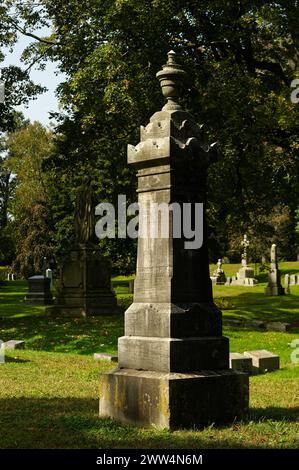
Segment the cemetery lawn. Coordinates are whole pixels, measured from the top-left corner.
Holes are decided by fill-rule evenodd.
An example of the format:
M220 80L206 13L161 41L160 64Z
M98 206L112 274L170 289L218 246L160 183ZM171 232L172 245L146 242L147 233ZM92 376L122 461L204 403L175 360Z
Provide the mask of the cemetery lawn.
M0 287L0 339L4 341L11 339L22 339L26 341L26 350L9 351L6 356L6 362L0 365L0 448L191 448L299 448L299 364L292 363L291 354L294 350L290 343L299 337L299 328L293 328L290 332L282 333L232 327L224 327L224 334L230 338L231 352L239 352L255 349L267 349L281 356L281 370L271 373L250 377L250 413L248 418L242 422L220 427L211 425L203 429L184 430L172 432L152 428L144 430L131 426L125 426L107 419L98 419L99 378L101 373L114 367L106 361L96 362L93 358L93 352L117 353L117 338L123 334L123 315L101 318L77 319L56 319L45 316L43 307L24 306L22 300L26 291L26 282L16 281ZM253 288L231 287L215 287L215 301L222 306L224 315L232 317L271 319L295 323L299 321L299 286L292 288L291 295L277 298L267 298L263 296L264 284ZM119 298L131 301L121 277L115 281ZM280 263L292 273L299 272L299 263ZM229 265L223 265L226 272Z

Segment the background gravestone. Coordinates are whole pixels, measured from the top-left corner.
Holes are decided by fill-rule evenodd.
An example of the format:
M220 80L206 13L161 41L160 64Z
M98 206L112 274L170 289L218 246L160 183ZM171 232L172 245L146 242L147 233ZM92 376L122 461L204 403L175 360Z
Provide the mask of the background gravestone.
M28 278L29 290L24 299L24 303L29 304L44 305L48 305L53 303L53 299L50 287L50 279L42 275L35 275Z
M101 257L100 248L96 245L95 228L95 219L94 215L95 205L93 190L88 183L84 183L79 189L78 194L74 222L76 237L76 241L74 247L65 257L62 264L61 270L59 291L54 306L49 312L56 315L77 316L102 315L113 314L119 312L116 298L111 286L111 275L109 262Z
M269 281L267 286L265 289L265 295L272 296L284 295L286 290L282 287L281 282L281 277L280 272L278 268L277 255L277 248L275 244L272 244L270 254L270 269L268 277L269 277Z
M101 377L100 416L114 418L126 423L171 428L189 427L206 423L230 421L245 415L248 405L248 375L229 369L229 340L222 336L222 313L213 303L211 282L209 274L208 245L204 215L203 224L204 230L202 247L194 249L186 248L184 238L175 238L171 229L168 238L147 236L138 238L137 269L134 290L134 302L125 313L125 336L119 338L118 349L119 368ZM202 131L191 116L177 103L187 73L175 61L175 54L171 51L168 55L168 62L157 75L161 83L162 91L168 102L161 111L153 115L147 127L141 127L141 141L136 147L128 146L128 160L138 171L138 201L143 209L139 216L139 230L144 232L150 216L150 204L155 203L166 203L169 213L169 228L173 227L171 205L175 201L182 207L185 202L205 204L207 168L212 151L203 141Z
M213 276L211 276L212 285L213 284L218 285L222 285L226 283L227 280L223 269L222 268L222 259L218 259L217 265L217 269L213 272Z
M231 284L236 285L249 285L253 286L259 282L254 278L254 270L249 265L248 267L247 249L249 245L250 244L246 234L245 233L243 241L241 243L243 247L243 251L241 263L241 267L236 275L236 276L235 280L234 277Z

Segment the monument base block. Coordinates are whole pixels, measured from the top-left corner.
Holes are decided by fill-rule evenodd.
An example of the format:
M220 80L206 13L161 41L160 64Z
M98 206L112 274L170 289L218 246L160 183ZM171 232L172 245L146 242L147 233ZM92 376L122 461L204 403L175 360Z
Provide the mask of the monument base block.
M281 286L267 286L264 291L265 295L272 296L277 296L284 295L285 293L285 289Z
M147 427L153 425L160 428L176 429L183 428L198 427L212 423L224 423L243 418L248 413L249 383L248 375L231 369L214 371L202 371L190 373L167 373L152 371L141 371L130 369L116 369L101 376L100 401L99 413L101 417L109 417L124 423Z

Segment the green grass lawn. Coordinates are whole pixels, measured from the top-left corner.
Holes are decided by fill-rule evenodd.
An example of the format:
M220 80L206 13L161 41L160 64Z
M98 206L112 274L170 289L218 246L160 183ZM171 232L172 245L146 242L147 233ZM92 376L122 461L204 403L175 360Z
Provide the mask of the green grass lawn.
M265 297L264 290L267 284L267 273L264 272L256 275L260 283L255 286L213 286L215 301L223 311L224 317L229 318L259 319L270 321L281 321L299 324L299 286L291 286L291 292L289 295L276 297ZM279 265L282 276L282 284L285 273L294 274L299 273L299 262L284 262ZM241 265L234 264L224 264L223 268L227 276L235 275ZM212 273L216 265L210 265L210 272Z
M75 354L76 346L72 344L72 352L59 353L61 346L49 346L50 351L43 350L41 344L31 345L32 349L10 353L11 362L0 365L0 448L216 448L225 447L248 448L273 447L298 448L299 426L299 403L298 386L299 366L290 363L291 348L287 344L298 336L298 333L266 333L225 329L225 334L231 337L232 351L265 347L281 354L282 366L280 371L250 378L250 415L246 421L222 427L210 426L201 430L186 430L171 432L164 430L150 429L144 430L129 426L124 426L107 419L98 419L99 374L112 367L104 361L96 363L90 354ZM94 341L94 351L106 350L99 341ZM117 318L116 324L119 329L121 321ZM84 324L88 332L89 322ZM112 351L116 352L116 342Z
M249 329L225 327L224 334L230 338L231 351L239 352L255 349L267 349L281 356L281 369L275 372L250 378L250 415L246 421L220 427L210 426L200 430L195 429L172 432L152 428L145 430L129 426L124 426L111 420L98 418L99 374L111 368L111 363L93 361L93 352L117 353L117 338L123 334L123 315L98 318L76 319L61 319L45 317L43 307L34 307L23 304L22 300L26 291L26 282L14 281L0 288L0 338L5 341L11 339L25 339L26 351L9 351L6 362L0 365L0 448L205 448L298 448L299 440L299 364L292 364L290 356L293 350L290 344L294 339L299 339L299 328L286 333L256 331ZM264 285L254 287L215 287L215 300L223 304L226 298L228 308L223 311L224 315L263 319L268 316L282 321L286 319L299 320L299 290L292 288L292 295L276 298L266 298L263 294ZM119 297L130 299L123 278L117 278L114 283ZM299 268L299 263L294 263L288 268L292 273Z

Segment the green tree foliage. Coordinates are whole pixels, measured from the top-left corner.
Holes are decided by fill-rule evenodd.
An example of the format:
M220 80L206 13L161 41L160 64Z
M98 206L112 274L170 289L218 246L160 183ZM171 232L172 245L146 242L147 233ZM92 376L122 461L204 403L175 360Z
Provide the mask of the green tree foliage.
M138 125L147 123L150 115L162 106L163 101L155 75L165 61L167 50L174 48L193 80L184 100L184 106L191 111L200 123L205 122L208 140L219 142L219 159L209 170L209 206L208 210L212 259L223 255L236 239L240 239L245 231L261 241L262 245L275 238L275 224L269 221L276 206L286 206L294 229L294 212L298 205L299 145L298 129L299 107L290 101L292 79L298 76L298 20L299 8L297 0L266 1L186 0L90 0L83 2L76 0L41 0L37 8L30 2L16 6L19 14L16 29L35 36L37 27L48 22L53 28L50 37L35 41L23 54L29 65L34 60L54 60L67 77L57 90L65 113L56 132L56 153L47 163L47 170L55 183L54 198L58 203L56 218L61 247L67 243L70 212L74 199L74 190L80 183L84 175L88 174L96 184L99 201L108 200L115 203L117 194L126 193L130 202L134 197L136 177L126 163L126 144L138 142ZM112 255L117 266L123 270L132 269L131 255L134 251L133 242L116 240L105 246L106 252ZM287 256L293 256L295 251L289 250Z
M7 133L2 133L0 139L0 264L6 265L12 263L15 255L15 248L13 232L11 229L11 216L9 208L14 198L15 192L15 179L14 179L11 171L6 166L7 149L6 145L7 137ZM13 118L15 127L20 128L28 124L21 113L15 112Z
M15 22L19 17L17 5L19 3L12 0L6 0L0 4L0 62L1 78L4 82L5 86L5 102L0 104L0 133L15 130L18 124L18 113L15 113L15 106L22 104L27 104L31 98L33 98L38 94L43 92L44 88L39 85L35 85L30 78L29 72L31 67L23 68L14 65L2 67L2 64L7 53L12 51L18 39L18 32L15 26Z
M14 192L14 186L11 175L11 172L5 168L4 164L5 160L4 156L5 152L4 139L0 142L0 265L4 265L9 264L12 262L14 255L14 245L12 237L8 226L9 224L9 204Z
M13 229L16 246L16 256L14 262L14 270L25 276L41 271L44 257L53 258L53 251L52 238L53 226L49 201L49 194L50 190L47 179L47 175L42 168L43 163L49 156L53 150L52 134L39 123L34 122L9 135L6 142L8 155L5 161L5 167L15 175L15 187L14 198L9 207L12 219L10 225Z

